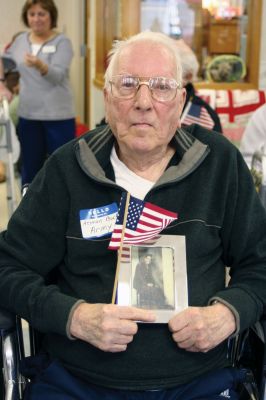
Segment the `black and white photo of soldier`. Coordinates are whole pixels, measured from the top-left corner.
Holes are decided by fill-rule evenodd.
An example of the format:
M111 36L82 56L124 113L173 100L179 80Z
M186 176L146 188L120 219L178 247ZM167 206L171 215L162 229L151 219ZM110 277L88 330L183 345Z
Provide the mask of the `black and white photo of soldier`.
M168 304L165 294L163 275L163 269L161 263L158 262L158 258L150 252L139 255L139 262L137 263L133 280L133 287L136 291L136 306L141 308L156 309L168 309L173 307Z

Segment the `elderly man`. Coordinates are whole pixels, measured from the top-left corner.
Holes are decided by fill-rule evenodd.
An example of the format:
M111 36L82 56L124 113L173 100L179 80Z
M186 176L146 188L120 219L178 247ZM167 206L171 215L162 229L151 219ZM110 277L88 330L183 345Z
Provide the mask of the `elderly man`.
M174 41L163 34L144 32L116 44L107 70L104 92L108 125L64 146L49 158L41 172L36 177L11 220L7 232L2 233L0 241L0 299L1 305L25 318L44 335L42 350L46 355L28 389L28 399L179 399L186 400L198 398L209 399L224 398L222 392L227 391L226 398L236 399L237 395L229 384L235 374L227 357L227 339L259 320L266 302L266 216L245 163L238 150L221 135L195 125L185 130L181 129L180 117L186 94L181 85L182 72ZM111 304L117 261L117 252L108 248L113 228L111 210L117 210L123 192L179 216L160 235L186 236L188 296L189 307L177 313L166 323L157 324L154 310ZM225 266L231 266L231 279L229 287L225 287ZM228 382L221 379L228 375Z

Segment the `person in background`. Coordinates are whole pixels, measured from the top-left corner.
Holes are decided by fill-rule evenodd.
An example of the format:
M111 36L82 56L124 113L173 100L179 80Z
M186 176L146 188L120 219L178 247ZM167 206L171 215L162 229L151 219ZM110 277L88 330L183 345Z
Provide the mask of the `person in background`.
M162 33L142 32L126 40L116 42L105 75L104 95L107 125L98 128L66 144L51 155L30 186L9 222L8 230L0 234L0 306L25 318L36 329L43 333L42 353L30 361L31 380L24 400L99 400L143 400L239 399L235 386L244 377L232 365L228 353L228 340L252 325L261 318L266 305L266 213L255 189L251 175L238 149L219 133L210 131L196 124L182 129L180 118L186 94L182 84L182 68L176 47L172 39ZM126 219L119 200L130 194L136 201L129 200L132 213L126 218L131 228L133 242L148 249L148 243L156 235L171 235L174 242L179 234L186 238L188 307L173 314L168 323L157 323L154 310L116 304L113 300L114 283L120 252L109 247L118 216ZM226 267L230 267L230 283L225 285ZM147 203L153 212L154 218L147 218ZM132 231L143 209L139 229ZM164 218L179 214L166 225ZM117 243L124 240L122 232ZM148 240L141 243L143 236Z
M12 99L12 94L11 92L6 85L5 69L4 68L3 62L1 56L0 57L0 100L2 100L2 98L6 98L9 101L13 100Z
M262 151L266 152L266 104L264 104L255 111L251 116L246 127L241 140L240 145L240 150L249 168L251 169L252 159L253 156L256 151Z
M9 111L10 117L17 130L18 122L18 117L17 113L19 101L19 81L20 75L17 68L15 61L9 58L6 58L3 52L2 62L3 61L4 66L7 61L14 63L12 64L5 71L4 67L5 77L5 82L6 86L12 95L12 99L9 103ZM12 36L11 40L5 47L4 52L8 50L17 37L25 31L19 31Z
M4 61L4 84L12 94L12 100L8 103L11 133L10 142L12 146L12 156L13 162L18 164L20 153L20 144L17 137L17 133L16 129L18 121L16 110L17 110L18 98L18 73L13 71L15 64L14 62L10 63L8 59L7 66ZM0 183L5 182L6 180L6 162L8 162L7 155L7 138L5 128L2 126L0 126ZM5 107L2 103L0 107Z
M183 84L186 90L187 95L181 120L183 125L189 125L193 123L197 123L209 129L222 133L222 126L218 115L214 109L205 101L197 95L196 90L193 83L197 81L197 77L199 69L199 63L195 54L189 46L185 43L183 39L180 39L175 41L181 60L183 72Z
M69 80L69 70L73 54L71 42L65 35L56 31L58 13L54 0L27 0L22 8L21 19L29 31L19 34L4 54L15 61L20 74L18 115L19 119L18 131L21 145L22 167L21 175L22 179L22 187L29 184L43 165L47 157L62 145L75 137L75 116L72 91ZM13 95L1 83L0 88L0 95L6 95L10 101ZM0 61L0 77L2 81L3 67Z

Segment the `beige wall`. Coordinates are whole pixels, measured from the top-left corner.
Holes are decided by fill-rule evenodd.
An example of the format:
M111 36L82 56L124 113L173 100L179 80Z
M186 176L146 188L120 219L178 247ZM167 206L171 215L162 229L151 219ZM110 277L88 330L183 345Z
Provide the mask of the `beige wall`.
M95 58L95 20L94 15L96 14L95 11L96 0L90 0L90 19L89 24L90 28L89 35L89 44L91 56L91 71L90 94L90 128L94 128L97 123L99 123L104 116L104 106L103 95L102 91L95 87L93 83L93 79L95 75L95 63L96 65Z
M0 13L1 17L0 30L0 51L2 51L3 47L9 42L13 34L22 30L26 29L20 21L20 11L25 0L10 0L8 1L4 0L0 0Z

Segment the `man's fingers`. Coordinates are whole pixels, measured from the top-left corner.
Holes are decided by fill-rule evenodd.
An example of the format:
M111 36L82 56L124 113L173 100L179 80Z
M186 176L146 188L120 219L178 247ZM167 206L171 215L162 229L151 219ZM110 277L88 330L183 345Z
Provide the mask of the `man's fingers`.
M114 340L115 344L124 345L126 345L132 342L133 340L133 335L120 335Z
M123 319L119 319L117 320L111 320L106 322L101 325L102 333L114 335L116 334L128 336L132 336L136 334L138 330L138 326L136 322L134 321Z
M170 332L176 332L181 330L188 326L190 319L190 308L186 309L187 310L182 311L173 317L168 323L169 328Z
M179 331L171 333L173 338L176 342L183 342L187 340L191 337L191 332L188 327L185 328Z
M177 343L178 347L184 349L188 350L190 348L195 347L195 342L194 338L191 337L186 340L182 341L178 341Z
M124 345L114 344L111 349L105 350L112 353L121 352L125 351L127 349L127 345Z
M121 319L125 319L134 321L147 322L153 322L157 319L155 315L152 311L144 309L136 308L137 307L118 306L119 310L119 318Z

